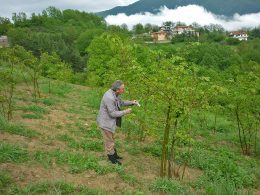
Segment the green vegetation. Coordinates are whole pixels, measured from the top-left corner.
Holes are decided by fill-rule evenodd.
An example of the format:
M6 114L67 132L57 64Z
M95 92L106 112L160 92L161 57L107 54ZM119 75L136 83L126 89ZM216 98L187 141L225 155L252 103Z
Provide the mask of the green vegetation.
M175 180L170 180L158 178L159 179L156 179L154 183L153 183L151 187L153 191L158 192L164 192L168 194L188 194L188 190L180 184L181 183Z
M56 104L56 100L51 98L45 98L40 101L45 105L50 106L52 106Z
M31 138L39 136L39 133L36 132L25 127L26 126L18 125L14 124L9 122L4 119L5 118L0 117L0 132L7 132L7 133L19 135Z
M14 15L14 25L8 22L0 23L0 32L9 35L12 47L0 49L0 181L1 193L19 194L34 193L81 193L100 194L105 193L140 194L162 193L169 194L248 194L259 193L259 115L260 111L259 84L259 28L249 30L250 40L239 42L229 39L221 27L216 25L196 28L201 32L200 40L184 37L177 37L172 43L162 44L147 44L143 41L131 39L132 34L141 34L150 30L156 30L156 26L137 24L132 32L124 26L109 26L98 16L74 10L59 10L50 6L39 15L33 15L29 19L22 13ZM133 113L124 118L122 128L117 130L116 145L120 155L124 156L122 168L108 164L104 152L101 133L96 122L101 97L115 79L122 79L127 87L123 99L138 99L142 107L133 107ZM108 181L112 184L106 189ZM64 178L69 181L63 182Z
M24 118L33 119L41 119L44 117L42 116L48 113L48 110L42 107L35 105L31 105L30 106L22 107L21 110L26 113L24 114L22 114L23 119Z
M23 150L20 146L7 143L3 142L1 143L0 144L0 163L6 162L10 162L19 163L24 162L28 160L28 153L24 148Z
M96 141L89 139L83 139L82 141L78 142L74 139L65 134L58 137L59 140L66 142L68 146L75 149L79 149L81 148L86 151L103 151L103 147L102 142L101 140Z
M11 185L13 181L12 177L6 172L2 171L0 173L0 193L2 194L6 193L6 189L10 186L11 186Z
M39 163L43 163L46 166L51 166L53 159L57 164L62 165L66 164L69 165L69 172L74 173L80 173L87 170L94 170L98 173L100 174L104 174L110 171L111 171L111 167L100 166L96 157L92 156L87 156L75 153L61 152L63 151L56 150L58 151L48 152L36 151L34 155L33 159L39 162Z
M96 195L105 194L104 192L93 190L87 188L83 186L77 186L70 184L67 183L63 181L58 181L54 182L44 182L35 184L31 184L29 185L24 189L22 189L18 187L15 188L15 186L10 192L10 194L42 194L44 193L49 194L68 194L77 192L75 193L79 194L91 194Z
M68 83L56 83L51 86L51 90L49 87L49 84L48 84L44 83L46 84L41 85L41 89L43 92L52 94L57 95L63 97L64 97L69 93L71 92L72 88Z

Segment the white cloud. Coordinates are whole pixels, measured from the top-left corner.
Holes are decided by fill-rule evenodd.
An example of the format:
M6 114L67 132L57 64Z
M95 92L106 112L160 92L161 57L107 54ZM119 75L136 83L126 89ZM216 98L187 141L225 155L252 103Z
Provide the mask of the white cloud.
M118 0L118 2L119 2L121 6L125 6L133 3L139 0Z
M33 12L36 13L40 13L45 9L50 6L54 6L58 8L63 10L66 9L77 9L81 11L92 12L96 12L110 9L116 6L124 6L128 5L137 1L138 0L82 0L72 0L74 1L68 0L22 0L24 1L18 0L0 0L1 5L0 8L0 16L2 17L6 17L11 18L13 12L14 13L25 12L29 17Z
M179 7L175 9L169 9L163 6L158 14L144 13L146 14L136 14L128 16L124 14L119 14L114 16L110 15L105 18L108 23L111 24L120 25L126 23L131 30L134 25L138 23L147 24L147 23L159 25L166 21L179 22L183 22L189 25L195 22L201 25L218 24L222 26L227 30L236 30L245 27L249 28L254 27L260 26L260 12L258 13L242 15L236 14L230 18L226 18L223 16L218 16L204 9L203 7L195 5L189 5L187 6Z

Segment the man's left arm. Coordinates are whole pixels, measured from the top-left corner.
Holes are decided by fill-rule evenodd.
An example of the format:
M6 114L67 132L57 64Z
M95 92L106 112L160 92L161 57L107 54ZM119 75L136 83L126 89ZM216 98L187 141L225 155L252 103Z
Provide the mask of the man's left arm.
M136 100L131 101L129 100L125 100L119 99L120 101L120 105L123 106L129 106L136 105Z

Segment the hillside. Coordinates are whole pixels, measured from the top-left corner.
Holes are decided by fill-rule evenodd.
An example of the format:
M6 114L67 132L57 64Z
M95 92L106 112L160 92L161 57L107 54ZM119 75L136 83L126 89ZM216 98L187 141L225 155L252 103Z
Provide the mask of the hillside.
M124 158L122 167L115 166L108 163L104 154L100 132L96 125L95 120L102 91L92 88L58 82L53 82L51 94L48 93L48 84L47 80L41 80L41 89L42 97L38 104L34 103L32 99L25 94L29 87L20 83L15 96L15 112L12 123L1 119L0 124L0 181L1 193L81 193L98 194L107 192L120 194L124 192L128 194L135 192L139 194L152 194L162 190L171 193L189 192L187 184L198 185L199 178L205 174L204 166L211 169L227 157L226 154L233 155L227 162L239 163L239 170L253 165L253 159L239 155L239 151L232 144L222 140L223 136L221 132L210 136L206 134L196 137L200 146L198 152L202 152L203 160L198 156L194 162L203 165L201 168L187 167L184 178L181 182L175 180L171 181L158 179L160 163L160 149L153 140L148 139L144 142L137 142L135 138L126 134L124 129L118 131L116 137L119 150ZM234 189L223 189L220 183L217 188L212 190L227 190L232 193ZM222 146L218 150L215 146ZM232 139L232 134L227 135Z
M95 120L100 97L96 90L81 86L75 85L58 83L54 84L51 94L46 93L48 90L47 83L42 85L43 98L37 105L25 94L15 99L16 105L16 112L13 118L14 123L8 123L0 120L0 192L6 192L11 189L13 191L27 193L53 192L54 188L66 192L79 191L80 187L71 188L66 185L82 186L85 192L92 188L93 192L109 191L112 192L135 191L140 188L144 191L148 191L149 184L156 178L160 160L149 155L135 154L139 150L135 150L131 143L125 140L125 136L122 132L117 135L117 144L121 146L119 150L123 157L124 167L118 167L111 165L107 162L103 150L101 135L95 124ZM20 85L17 94L23 93L27 90L26 86ZM138 163L141 157L142 164ZM144 146L149 143L143 143Z
M260 1L254 0L223 0L219 1L211 0L152 0L154 1L146 0L141 0L127 6L119 6L112 9L97 13L99 15L105 17L109 15L115 15L119 13L125 13L126 15L130 15L138 13L149 12L154 13L158 13L160 7L165 6L171 9L174 9L179 6L186 6L192 4L203 6L207 10L217 15L232 16L236 13L241 14L256 13L260 11Z

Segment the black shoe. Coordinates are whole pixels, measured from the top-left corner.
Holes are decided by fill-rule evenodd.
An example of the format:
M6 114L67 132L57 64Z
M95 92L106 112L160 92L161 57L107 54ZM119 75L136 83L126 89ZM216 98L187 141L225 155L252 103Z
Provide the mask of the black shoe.
M109 160L114 164L116 164L121 165L122 163L115 158L115 154L111 155L107 155Z
M122 157L118 156L116 149L113 150L115 150L115 154L114 154L116 159L124 159Z

